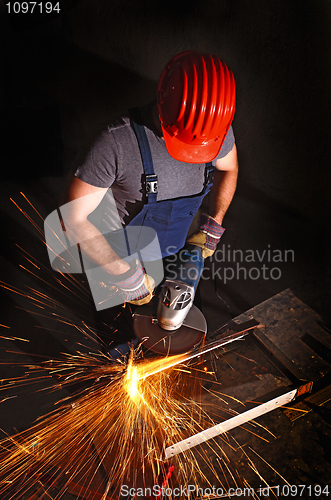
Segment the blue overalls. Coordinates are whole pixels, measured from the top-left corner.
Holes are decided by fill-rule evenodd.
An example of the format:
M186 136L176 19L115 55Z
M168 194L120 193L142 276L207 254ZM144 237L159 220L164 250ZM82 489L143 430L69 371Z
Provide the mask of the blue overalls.
M176 253L184 246L188 231L194 216L198 210L206 194L210 191L213 181L214 168L211 162L205 164L205 176L203 189L200 193L182 198L157 201L157 176L155 175L149 143L144 126L140 124L140 113L138 108L130 109L131 125L137 138L142 160L144 172L143 191L145 195L146 202L141 212L130 221L129 226L151 227L156 231L161 249L162 258Z

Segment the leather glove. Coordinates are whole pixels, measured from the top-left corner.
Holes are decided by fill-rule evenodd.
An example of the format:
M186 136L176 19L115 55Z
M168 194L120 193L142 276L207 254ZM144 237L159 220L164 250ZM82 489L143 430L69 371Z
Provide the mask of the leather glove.
M211 256L215 251L218 243L225 230L214 218L206 214L202 214L200 221L200 228L187 239L187 242L193 245L199 246L202 250L202 255L204 259Z
M141 264L138 260L133 260L130 265L130 269L126 273L116 276L111 276L111 282L120 289L124 297L124 301L136 305L142 305L148 303L152 298L155 285L154 279L146 274Z

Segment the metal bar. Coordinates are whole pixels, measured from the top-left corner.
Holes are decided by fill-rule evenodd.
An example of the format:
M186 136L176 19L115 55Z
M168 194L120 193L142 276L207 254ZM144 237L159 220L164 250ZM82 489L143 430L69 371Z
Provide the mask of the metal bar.
M262 325L255 325L239 332L225 336L221 339L207 344L203 347L198 347L187 353L181 355L177 355L161 358L160 361L159 366L153 370L147 372L143 374L140 378L142 380L159 372L173 367L177 365L182 364L190 360L203 355L211 351L224 346L228 344L238 340L242 340L245 336L249 334L252 329L262 327Z
M292 401L295 397L297 395L298 389L294 389L267 402L253 408L243 413L237 415L217 425L200 432L188 438L166 448L165 451L165 459L168 459L178 454L205 442L209 440L249 421L271 411Z

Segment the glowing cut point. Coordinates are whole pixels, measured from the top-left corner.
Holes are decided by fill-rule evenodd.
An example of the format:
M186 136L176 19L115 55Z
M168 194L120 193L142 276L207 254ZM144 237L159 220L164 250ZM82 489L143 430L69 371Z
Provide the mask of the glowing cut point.
M138 377L137 368L132 366L132 361L128 366L125 383L126 387L126 391L130 397L133 401L136 401L138 396L139 396L138 385Z

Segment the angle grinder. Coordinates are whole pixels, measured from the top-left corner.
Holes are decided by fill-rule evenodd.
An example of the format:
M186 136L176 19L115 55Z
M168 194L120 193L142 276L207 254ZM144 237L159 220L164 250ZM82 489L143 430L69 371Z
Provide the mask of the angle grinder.
M203 314L193 303L196 290L200 279L204 264L201 248L188 243L176 256L172 256L172 260L167 262L165 266L165 279L159 291L149 304L138 307L133 315L133 323L134 331L139 341L143 342L144 347L160 354L180 354L191 350L201 342L207 332L207 325Z

